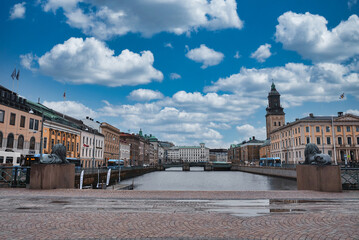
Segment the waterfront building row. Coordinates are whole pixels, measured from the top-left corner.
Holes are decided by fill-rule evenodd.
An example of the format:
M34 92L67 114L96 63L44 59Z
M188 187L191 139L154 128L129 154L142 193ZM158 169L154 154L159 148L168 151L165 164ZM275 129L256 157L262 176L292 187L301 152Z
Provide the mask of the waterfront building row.
M267 139L260 149L260 158L271 157L276 157L281 159L282 163L291 164L297 164L304 161L305 157L304 153L306 144L311 143L316 144L322 153L330 155L335 163L341 164L346 162L349 163L359 163L359 117L352 114L344 114L340 111L337 116L317 116L312 113L308 116L285 124L285 115L284 110L280 104L280 95L273 82L268 97L268 104L266 118Z
M63 144L66 148L66 154L68 158L73 158L80 159L83 167L93 167L106 166L109 159L120 159L124 160L126 166L132 165L135 166L152 165L167 161L167 149L173 146L173 143L157 141L159 140L151 135L142 135L142 131L136 134L123 133L117 128L108 123L95 121L89 117L79 120L53 110L39 103L32 102L18 96L18 94L0 85L0 151L9 151L18 152L23 156L27 155L46 154L51 153L52 147L56 144ZM4 163L4 159L0 159L0 163Z
M242 143L238 144L232 144L229 149L228 152L228 161L232 162L232 164L237 165L246 165L252 163L258 163L260 158L260 149L264 142L263 140L257 140L254 135L253 137L248 140L250 141L243 141Z
M168 150L168 160L171 162L209 162L209 148L205 147L205 143L200 143L200 145L198 146L174 146L169 149Z

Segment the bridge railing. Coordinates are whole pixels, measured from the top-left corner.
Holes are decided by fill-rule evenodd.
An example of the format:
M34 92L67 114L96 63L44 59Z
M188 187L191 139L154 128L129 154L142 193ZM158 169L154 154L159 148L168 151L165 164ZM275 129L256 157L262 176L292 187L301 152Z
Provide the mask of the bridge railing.
M5 187L26 187L26 184L29 184L30 180L30 167L10 166L0 166L0 185L2 185Z
M342 167L341 170L341 176L343 189L348 190L359 190L359 168L352 168Z

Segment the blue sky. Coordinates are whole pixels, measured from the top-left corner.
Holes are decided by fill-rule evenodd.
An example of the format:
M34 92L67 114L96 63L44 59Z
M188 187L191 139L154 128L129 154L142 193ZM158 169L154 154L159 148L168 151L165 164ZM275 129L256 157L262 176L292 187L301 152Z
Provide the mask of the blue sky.
M75 0L38 0L30 1L2 0L0 4L0 70L1 84L16 91L21 95L32 101L40 100L45 105L80 119L90 116L96 120L109 122L123 131L138 132L141 127L144 132L179 145L194 145L204 141L209 147L227 147L232 143L237 143L254 136L260 139L265 139L265 109L272 78L280 94L287 122L313 113L317 115L333 115L340 111L359 115L359 4L357 0L308 1L304 0L253 0L249 1L221 0L143 0L121 1ZM20 69L20 81L14 84L10 76L14 68ZM339 96L344 92L346 97L339 101ZM66 90L66 100L62 96Z

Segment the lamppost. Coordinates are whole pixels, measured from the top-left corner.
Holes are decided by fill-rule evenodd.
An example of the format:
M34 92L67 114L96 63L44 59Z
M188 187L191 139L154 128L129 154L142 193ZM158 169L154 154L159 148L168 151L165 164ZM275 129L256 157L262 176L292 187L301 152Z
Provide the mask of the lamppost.
M93 139L93 152L92 165L94 168L95 162L95 130L93 129L94 138Z
M40 160L42 159L43 155L43 132L44 118L44 114L42 110L41 113L41 117L42 115L41 122L40 141L40 150L39 148L40 154ZM31 108L29 112L30 114L34 114L34 112Z

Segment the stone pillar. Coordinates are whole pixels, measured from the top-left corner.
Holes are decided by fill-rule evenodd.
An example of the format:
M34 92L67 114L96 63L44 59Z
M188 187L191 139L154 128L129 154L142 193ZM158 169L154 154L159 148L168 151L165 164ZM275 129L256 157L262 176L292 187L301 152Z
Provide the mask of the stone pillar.
M328 165L324 166L312 165L297 165L296 169L297 175L297 186L298 190L310 190L328 192L342 192L341 173L339 165Z
M30 189L47 189L68 188L74 188L75 182L75 164L34 164L31 166L30 179Z

